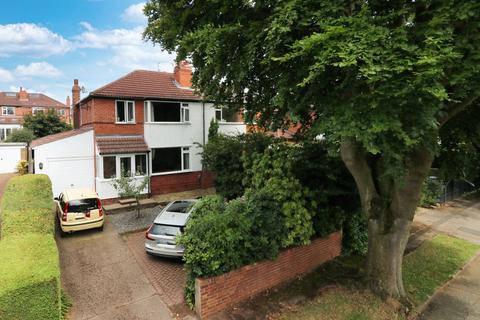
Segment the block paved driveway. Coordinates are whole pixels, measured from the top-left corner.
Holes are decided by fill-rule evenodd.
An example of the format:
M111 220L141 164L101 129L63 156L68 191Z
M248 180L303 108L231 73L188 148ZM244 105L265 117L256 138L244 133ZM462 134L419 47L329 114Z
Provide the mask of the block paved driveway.
M144 249L145 233L143 230L142 232L132 233L124 236L127 244L141 268L164 302L173 314L179 318L189 318L193 316L193 312L189 310L184 301L183 295L186 276L181 259L173 259L156 257L146 254Z
M108 216L104 231L93 230L75 233L63 238L56 237L60 256L62 284L73 305L69 312L68 319L80 320L89 319L93 320L108 319L116 319L164 320L172 319L172 315L160 295L144 273L124 240L116 231L112 224L108 224Z

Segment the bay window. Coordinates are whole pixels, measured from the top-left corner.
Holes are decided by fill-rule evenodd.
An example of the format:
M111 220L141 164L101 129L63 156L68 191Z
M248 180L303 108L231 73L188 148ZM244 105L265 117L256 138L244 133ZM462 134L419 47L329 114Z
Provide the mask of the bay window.
M152 174L159 173L178 172L190 170L190 147L169 147L167 148L156 148L152 149L152 170Z
M110 155L102 157L103 165L103 179L112 179L121 176L125 177L136 176L143 176L148 175L147 160L147 154L133 154L131 155Z
M116 103L116 123L134 123L135 121L135 105L133 101L129 101L117 100Z

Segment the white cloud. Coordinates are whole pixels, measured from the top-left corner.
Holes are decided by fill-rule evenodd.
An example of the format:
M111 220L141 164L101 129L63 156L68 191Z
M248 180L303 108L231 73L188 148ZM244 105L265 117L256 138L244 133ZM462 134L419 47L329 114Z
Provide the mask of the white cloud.
M0 69L0 82L12 82L14 79L13 74L8 70L1 68Z
M128 22L141 24L143 25L147 23L147 19L143 11L145 5L144 1L140 3L131 5L126 9L124 11L121 15L122 20Z
M79 24L88 31L93 31L94 29L91 25L91 24L85 21L81 21Z
M57 34L44 27L39 26L31 23L20 23L16 24L12 24L0 25L0 56L7 57L13 55L24 55L38 57L44 57L57 54L63 54L71 50L71 43L60 35Z
M15 70L15 74L21 77L35 77L50 78L54 78L62 76L62 72L52 65L46 62L33 62L28 65L18 65Z
M75 37L75 45L79 48L89 48L109 50L112 52L112 57L106 60L98 61L96 65L103 66L109 64L119 68L134 69L147 69L156 70L158 69L172 71L171 64L175 56L164 51L159 47L144 41L142 37L143 27L137 27L130 29L120 28L122 29L99 30L95 29L88 23L81 23L85 30L81 34Z

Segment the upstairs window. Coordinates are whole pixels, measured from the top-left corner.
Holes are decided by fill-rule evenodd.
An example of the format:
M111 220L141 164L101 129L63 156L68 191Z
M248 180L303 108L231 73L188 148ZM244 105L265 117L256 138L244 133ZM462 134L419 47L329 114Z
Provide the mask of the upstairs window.
M10 106L6 106L2 107L2 115L15 115L15 108Z
M117 100L116 103L116 123L134 123L135 121L134 102L132 101L127 101Z
M189 107L188 103L182 103L182 121L185 122L189 122L190 120Z
M172 102L163 102L151 101L151 122L181 122L181 114L180 103Z
M33 115L38 115L36 114L44 113L44 108L36 107L37 108L33 108L32 111Z

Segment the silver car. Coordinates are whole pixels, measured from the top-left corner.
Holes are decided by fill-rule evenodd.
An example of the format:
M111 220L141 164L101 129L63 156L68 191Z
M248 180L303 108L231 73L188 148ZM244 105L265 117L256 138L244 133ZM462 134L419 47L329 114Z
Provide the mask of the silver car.
M193 200L179 200L171 202L158 214L153 223L146 232L145 248L147 253L158 256L171 257L182 257L184 252L184 248L176 244L176 237L182 233L194 206L197 200L191 199Z

